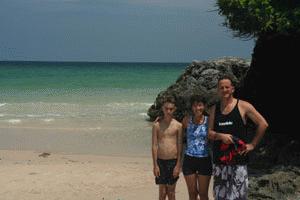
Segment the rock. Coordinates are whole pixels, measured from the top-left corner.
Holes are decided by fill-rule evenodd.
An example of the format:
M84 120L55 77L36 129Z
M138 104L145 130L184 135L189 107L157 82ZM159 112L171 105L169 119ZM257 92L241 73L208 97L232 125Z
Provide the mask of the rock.
M264 199L276 200L280 199L281 200L295 199L300 198L300 167L295 167L277 166L268 173L260 176L250 176L249 183L249 188L248 199L251 200L266 200Z
M244 79L244 83L239 95L253 104L259 112L263 114L269 123L269 130L275 133L283 133L288 136L291 136L295 139L300 140L300 135L297 130L299 129L298 121L298 117L293 117L300 112L298 104L300 100L299 94L297 95L298 88L299 70L300 33L296 33L291 35L287 34L275 34L273 35L268 34L258 38L252 56L251 66Z
M50 154L50 153L45 152L41 154L40 153L39 157L44 157L45 158L51 155Z
M187 66L185 71L177 80L174 84L169 87L164 91L160 92L157 97L154 104L148 109L148 115L151 121L155 120L161 113L162 100L164 96L171 94L176 98L176 102L177 110L175 114L175 118L181 121L185 113L189 111L189 100L192 94L198 94L203 95L207 98L209 106L210 105L217 101L216 92L217 81L220 76L226 73L231 75L235 78L237 83L240 83L242 78L246 75L247 69L248 71L250 65L249 61L241 58L233 57L225 57L223 58L207 61L194 61L188 66Z

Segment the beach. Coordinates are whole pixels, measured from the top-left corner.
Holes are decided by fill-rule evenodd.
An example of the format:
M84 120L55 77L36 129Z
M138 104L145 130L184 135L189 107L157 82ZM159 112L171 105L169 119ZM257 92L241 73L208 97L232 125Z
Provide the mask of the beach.
M5 62L0 64L0 159L0 200L32 200L39 199L50 200L54 199L75 200L117 200L158 199L158 188L155 184L152 172L151 143L151 122L147 121L147 110L153 103L158 93L175 81L186 65L182 64L140 63L63 63L31 62ZM187 189L181 172L177 190L177 199L187 199Z
M141 199L148 200L158 199L158 188L154 183L154 178L152 172L152 162L151 157L110 156L71 154L54 154L50 152L24 151L16 151L0 150L0 176L2 177L0 181L0 199L11 200L38 200L42 199L47 200L56 200L60 199L69 200L135 200ZM177 185L176 192L176 197L180 200L188 199L186 186L181 172ZM210 197L212 200L211 191L210 187Z

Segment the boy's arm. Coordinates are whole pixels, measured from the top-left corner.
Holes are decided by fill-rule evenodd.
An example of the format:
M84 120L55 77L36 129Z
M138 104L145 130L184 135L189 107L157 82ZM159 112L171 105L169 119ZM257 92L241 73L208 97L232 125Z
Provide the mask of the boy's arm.
M174 177L178 177L180 173L181 166L181 162L182 148L182 136L183 138L182 131L182 126L183 125L179 124L177 135L177 162L175 167L173 171L173 175Z
M159 172L159 168L157 162L158 143L158 123L154 123L152 129L152 151L153 167L153 172L155 177L156 175L156 177L160 175Z
M180 167L181 161L182 150L183 142L183 133L182 135L183 131L181 123L179 126L177 138L177 165L179 165Z

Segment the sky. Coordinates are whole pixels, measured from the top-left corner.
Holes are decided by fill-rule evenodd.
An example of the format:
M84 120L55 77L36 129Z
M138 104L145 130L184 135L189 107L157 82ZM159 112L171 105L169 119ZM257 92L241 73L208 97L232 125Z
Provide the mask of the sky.
M218 14L215 0L95 0L0 0L0 60L47 61L74 61L119 62L190 62L194 60L206 60L226 56L235 56L250 59L254 45L254 40L245 40L233 37L232 31L222 25L224 18Z

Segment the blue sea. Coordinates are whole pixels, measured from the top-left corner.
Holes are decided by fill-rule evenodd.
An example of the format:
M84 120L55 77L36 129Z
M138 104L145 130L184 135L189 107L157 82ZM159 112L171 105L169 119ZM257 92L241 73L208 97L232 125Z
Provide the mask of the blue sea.
M186 67L188 63L103 63L81 62L0 62L0 149L41 151L92 154L145 156L150 155L151 137L151 123L147 121L147 109L153 104L158 93L174 83Z

